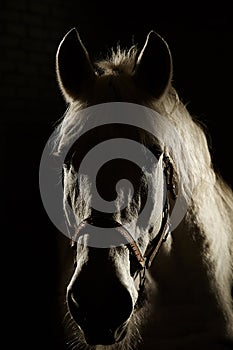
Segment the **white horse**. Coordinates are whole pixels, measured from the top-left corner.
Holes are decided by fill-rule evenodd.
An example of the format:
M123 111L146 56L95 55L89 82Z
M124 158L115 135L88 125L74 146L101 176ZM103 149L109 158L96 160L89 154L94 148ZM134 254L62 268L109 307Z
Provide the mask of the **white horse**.
M153 138L154 130L151 124L151 134L144 129L124 127L113 125L105 129L94 129L88 133L79 147L75 144L66 158L64 168L64 208L69 222L69 207L78 221L76 237L73 241L76 257L75 269L67 287L67 302L70 318L71 338L69 347L73 349L132 349L137 350L172 349L231 349L233 344L233 318L232 299L233 277L233 195L231 189L214 171L205 135L200 125L189 113L172 86L172 61L170 51L165 41L153 31L149 33L142 51L133 46L129 51L118 49L106 60L92 63L86 50L76 30L72 29L60 43L56 58L57 75L60 88L69 105L64 117L57 129L56 150L57 154L85 123L85 117L79 117L79 112L93 106L113 106L117 102L148 108L159 114L165 121L161 128L169 127L169 135L164 131L159 138ZM122 136L143 144L152 150L154 146L158 161L156 167L148 170L153 190L149 193L151 214L142 229L144 233L136 240L133 233L125 228L124 223L129 216L134 217L135 231L140 230L137 220L139 216L145 190L143 175L139 170L135 183L137 195L131 205L128 198L125 212L119 211L115 216L100 214L92 210L92 184L84 175L78 179L75 162L80 162L79 155L90 141L91 147L101 141L102 131L104 140ZM91 235L87 226L94 223L113 231L116 236L126 239L126 243L101 248L88 244ZM111 191L111 183L120 179L122 168L114 162L98 185L106 199ZM180 191L188 206L180 223L170 232L168 223ZM167 189L167 197L164 203L164 190L159 188L161 173L165 174ZM136 170L124 163L124 176L134 177ZM153 223L154 211L159 202L161 211Z

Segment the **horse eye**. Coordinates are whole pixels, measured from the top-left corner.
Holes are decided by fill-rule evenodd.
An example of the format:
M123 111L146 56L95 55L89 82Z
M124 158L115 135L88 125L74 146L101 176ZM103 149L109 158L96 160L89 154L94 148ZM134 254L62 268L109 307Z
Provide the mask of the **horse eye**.
M154 229L154 228L155 227L151 226L148 231L150 233L152 233Z

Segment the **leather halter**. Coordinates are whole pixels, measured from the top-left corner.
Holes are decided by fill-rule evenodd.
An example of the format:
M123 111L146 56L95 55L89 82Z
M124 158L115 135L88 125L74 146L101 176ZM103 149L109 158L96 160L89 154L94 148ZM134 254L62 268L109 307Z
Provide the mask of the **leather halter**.
M157 256L162 245L166 240L170 232L169 211L169 202L167 198L164 208L161 226L159 232L151 242L147 248L144 255L142 253L139 246L130 233L127 229L122 226L115 227L115 230L128 242L126 245L129 250L130 254L130 272L135 282L139 277L138 292L138 296L136 304L136 307L140 305L145 285L146 277L146 270L149 269L156 256ZM75 237L75 241L77 241L78 237L81 236L83 231L85 232L85 228L88 223L85 219L78 227L76 231ZM76 244L73 242L74 246Z
M167 194L162 216L162 220L159 232L157 234L153 240L150 243L143 255L137 243L131 234L126 228L121 225L116 225L115 230L128 242L126 245L130 252L131 274L135 281L139 277L139 283L137 305L139 305L141 301L142 294L144 290L146 277L146 270L149 269L156 256L157 256L162 245L166 240L170 232L170 198L175 201L177 196L175 192L175 188L173 184L172 178L174 175L174 170L169 157L164 155L163 158L164 167L164 171L166 176L167 188ZM85 227L89 220L87 219L82 222L78 227L75 234L75 241L77 241L78 236L81 236L81 233Z

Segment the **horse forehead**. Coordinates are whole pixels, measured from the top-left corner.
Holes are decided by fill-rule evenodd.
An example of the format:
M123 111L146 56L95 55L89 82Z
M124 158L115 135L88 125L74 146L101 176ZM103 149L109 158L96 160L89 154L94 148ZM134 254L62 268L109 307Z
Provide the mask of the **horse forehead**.
M130 152L134 151L130 158L135 161L135 156L132 155L136 152L138 154L137 158L142 158L146 160L145 155L154 154L158 158L162 152L162 148L159 141L152 133L148 132L150 128L149 122L146 130L132 124L126 124L119 122L117 118L113 119L109 113L106 120L101 118L97 112L97 114L93 113L91 116L90 127L87 127L87 131L77 136L75 140L67 153L65 160L65 163L72 161L74 166L76 162L76 169L87 154L92 151L98 149L98 153L102 149L101 157L105 154L111 154L115 157L118 152L120 156L123 151L124 158L129 160ZM148 148L148 152L144 151Z
M135 103L142 104L143 100L143 91L140 91L133 81L131 74L123 71L116 67L115 70L110 71L100 76L98 76L95 82L91 88L92 90L89 95L90 100L89 102L91 106L98 103L115 102L130 102Z

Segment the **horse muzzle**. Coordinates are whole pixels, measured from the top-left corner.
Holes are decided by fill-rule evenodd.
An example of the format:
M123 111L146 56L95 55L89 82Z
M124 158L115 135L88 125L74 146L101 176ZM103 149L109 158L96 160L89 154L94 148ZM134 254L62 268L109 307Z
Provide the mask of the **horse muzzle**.
M128 325L133 309L133 302L130 294L126 287L120 283L113 280L112 281L109 286L103 289L93 288L84 290L84 285L82 288L82 282L78 281L69 287L67 291L67 303L70 315L82 331L88 345L109 345L120 342L124 338L127 333Z

